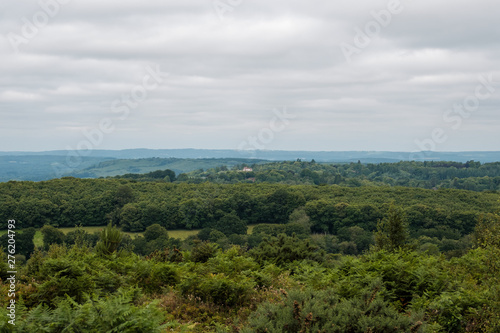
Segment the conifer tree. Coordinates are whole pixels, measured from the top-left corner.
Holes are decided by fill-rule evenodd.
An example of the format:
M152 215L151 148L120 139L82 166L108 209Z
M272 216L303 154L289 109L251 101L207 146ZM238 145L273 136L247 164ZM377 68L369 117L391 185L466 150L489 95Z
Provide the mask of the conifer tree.
M100 241L96 245L96 252L101 255L109 255L113 253L117 250L122 239L122 235L118 228L114 227L110 222L107 227L101 231L100 237Z
M376 249L383 249L391 252L408 247L409 238L408 225L405 215L401 208L395 206L394 203L391 203L386 217L377 224L377 232L375 236Z

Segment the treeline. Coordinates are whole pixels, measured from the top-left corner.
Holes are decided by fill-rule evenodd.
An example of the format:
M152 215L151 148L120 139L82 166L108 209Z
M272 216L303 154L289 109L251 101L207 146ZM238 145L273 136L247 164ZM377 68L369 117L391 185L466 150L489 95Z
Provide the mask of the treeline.
M135 179L87 179L65 178L44 182L10 182L0 184L0 210L1 228L5 228L6 221L15 217L20 228L30 234L30 228L89 226L102 226L110 222L125 231L142 232L152 225L158 225L168 230L179 229L202 229L197 239L214 242L225 249L232 244L253 248L259 246L266 236L295 235L301 238L312 237L312 241L328 253L360 254L374 244L374 232L392 202L402 207L409 227L410 237L416 241L416 248L426 249L435 253L445 253L449 256L459 255L470 247L470 235L480 215L496 211L498 195L492 192L482 193L448 189L432 190L398 187L360 187L269 184L216 184L205 182L200 184L176 183L161 181L139 181ZM146 254L156 245L139 239L130 242L137 254ZM169 171L157 171L147 176L158 179L175 178ZM62 233L51 233L58 244L65 242L74 243L75 234L67 240ZM247 235L247 226L257 224L251 235ZM87 240L96 243L95 237Z
M293 162L289 161L250 165L254 169L250 172L242 172L243 168L249 166L245 164L238 165L229 171L226 167L220 167L204 171L202 170L194 171L181 178L185 181L196 182L210 181L218 183L261 182L295 184L332 184L356 187L367 185L379 186L383 185L416 187L429 189L436 188L449 188L479 191L500 191L500 163L483 163L471 161L465 163L455 162L408 162L369 164L355 163L333 164L299 161Z
M66 178L43 182L10 182L0 184L0 220L4 230L7 219L15 218L22 228L40 228L48 224L56 227L101 226L111 222L126 231L143 231L149 226L157 223L168 230L179 229L214 228L221 220L230 221L236 226L262 223L275 224L286 224L295 210L303 210L310 220L310 230L314 233L326 233L336 235L346 228L357 226L366 231L374 231L378 221L385 213L391 200L404 209L409 221L410 231L416 236L422 236L457 239L471 232L479 214L494 212L498 195L494 193L482 193L450 189L432 190L398 187L367 187L353 188L337 186L327 186L267 184L245 184L225 185L209 183L198 184L155 182L142 182L120 179L86 179Z
M164 170L159 170L143 174L137 174L131 173L119 176L114 177L112 178L130 179L144 181L158 181L173 182L177 180L176 175L174 171L169 169Z

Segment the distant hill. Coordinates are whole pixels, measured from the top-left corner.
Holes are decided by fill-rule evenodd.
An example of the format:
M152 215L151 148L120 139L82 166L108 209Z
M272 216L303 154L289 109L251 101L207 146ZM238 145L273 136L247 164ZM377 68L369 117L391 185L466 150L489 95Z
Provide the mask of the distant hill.
M59 170L66 171L72 170L67 167L68 162L65 156L59 156L45 155L35 156L0 156L0 182L3 182L13 180L19 180L42 181L60 177ZM110 158L94 157L82 157L78 164L78 168L86 168L99 163L103 161L110 160Z
M249 151L227 150L179 149L129 149L125 150L92 150L88 157L80 157L77 152L69 152L64 150L40 152L0 152L0 181L19 180L29 180L36 181L52 179L67 175L90 178L111 176L129 173L145 173L161 169L173 169L177 174L202 169L206 169L224 165L230 167L236 164L244 163L251 164L266 161L294 161L298 159L306 161L314 160L318 162L336 162L387 163L412 160L421 161L447 161L466 162L472 160L483 163L500 161L500 152L421 152L417 153L401 152L349 151L328 152L324 151L279 151L263 150ZM163 161L153 160L161 157Z
M118 159L127 159L150 158L156 157L165 158L187 158L191 159L224 158L232 158L257 159L277 161L292 160L300 159L309 160L314 159L319 162L356 162L359 160L364 163L372 163L393 162L414 160L419 161L447 161L466 162L470 160L480 161L481 163L494 162L500 161L500 151L452 152L418 152L414 153L406 152L368 151L292 151L270 150L257 150L253 151L245 150L226 150L192 149L127 149L125 150L93 150L89 156L97 158ZM34 152L0 152L0 156L42 156L46 155L59 156L68 156L68 151L58 150L60 151Z
M143 174L158 170L164 170L169 169L175 172L177 175L201 169L205 170L223 166L230 168L239 164L244 164L265 163L270 162L265 160L245 159L190 159L168 158L147 158L143 159L120 159L105 161L88 168L67 174L69 176L84 178L94 178L114 176L128 174Z

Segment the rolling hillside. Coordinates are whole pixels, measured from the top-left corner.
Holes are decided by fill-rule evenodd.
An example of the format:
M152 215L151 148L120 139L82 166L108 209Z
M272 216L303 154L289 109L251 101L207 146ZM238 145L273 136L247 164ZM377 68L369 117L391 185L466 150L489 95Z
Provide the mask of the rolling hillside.
M95 178L122 175L130 173L141 174L148 173L153 171L169 169L174 171L177 175L201 169L209 169L224 166L231 168L235 165L245 163L249 164L260 163L265 163L270 162L265 160L243 159L189 159L167 158L148 158L146 159L124 159L104 161L94 166L75 172L68 174L68 176L83 178Z
M129 173L146 173L160 169L168 169L175 170L176 174L190 172L195 170L212 168L224 165L231 168L234 164L248 163L246 164L262 163L266 161L293 161L300 159L305 161L330 162L340 163L344 162L379 163L391 163L413 159L417 161L445 161L466 162L472 160L484 163L500 161L500 152L429 152L411 153L407 152L341 151L332 152L322 151L278 151L262 150L248 151L226 150L180 149L129 149L125 150L92 150L88 156L77 156L77 152L59 151L33 152L0 152L0 182L12 180L22 180L39 181L68 176L88 178L122 175Z

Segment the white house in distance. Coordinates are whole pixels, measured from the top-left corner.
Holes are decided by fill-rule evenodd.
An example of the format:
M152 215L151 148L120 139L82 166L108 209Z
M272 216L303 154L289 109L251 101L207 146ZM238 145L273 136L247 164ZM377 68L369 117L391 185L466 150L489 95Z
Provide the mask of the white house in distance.
M242 171L243 172L252 172L253 170L253 169L248 167L244 167Z

